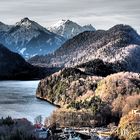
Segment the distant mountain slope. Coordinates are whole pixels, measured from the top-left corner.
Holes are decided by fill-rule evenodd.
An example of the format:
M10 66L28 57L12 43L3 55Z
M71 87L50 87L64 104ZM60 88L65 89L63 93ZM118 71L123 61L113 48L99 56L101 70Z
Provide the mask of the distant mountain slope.
M29 58L35 55L42 55L50 53L54 51L61 46L61 45L64 41L64 38L49 31L37 23L27 18L25 18L18 22L14 25L9 26L2 23L0 23L0 43L4 44L6 46L11 50L17 52L23 56L27 58Z
M58 49L53 54L45 56L36 56L29 61L32 63L43 63L49 66L53 66L68 67L74 66L96 59L100 59L106 62L117 64L121 65L126 70L131 71L140 72L140 62L139 64L140 58L140 37L135 30L131 27L127 25L117 25L113 27L106 31L102 30L99 30L94 32L90 31L84 32L67 41Z
M39 79L44 78L44 77L57 71L56 69L49 69L38 67L33 66L25 61L19 54L12 52L5 47L1 44L0 45L0 80L6 79L10 80L9 79L15 80L14 79L18 80L17 79L23 80L24 79L28 80L35 79Z
M95 31L95 28L91 25L89 25L81 26L74 22L69 20L61 20L59 21L55 24L48 28L49 31L50 29L50 31L55 33L59 35L65 37L63 38L69 39L79 34L80 33L84 32L85 31Z

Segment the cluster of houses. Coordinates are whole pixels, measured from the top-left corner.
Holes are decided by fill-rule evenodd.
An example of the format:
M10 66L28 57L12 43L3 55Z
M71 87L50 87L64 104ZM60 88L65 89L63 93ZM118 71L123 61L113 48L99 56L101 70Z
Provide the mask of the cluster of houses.
M40 140L46 140L50 135L51 131L47 128L43 127L43 125L41 124L35 124L34 127L35 125L35 130L34 130L36 138Z
M35 126L35 132L34 130L37 139L42 140L47 140L51 135L52 137L52 133L50 129L45 127L41 124L40 123L38 124L33 125ZM74 130L69 128L65 128L61 133L58 134L62 137L60 138L66 138L68 140L81 140L81 139L80 137L75 135L75 131ZM130 113L133 115L138 115L136 116L140 117L140 109L133 109ZM129 132L129 127L127 128L123 130L122 130L121 134L124 135L128 134ZM139 128L140 125L140 122L137 122ZM92 139L95 139L95 134L94 136L93 134L94 138ZM100 139L98 136L96 139L98 138ZM133 123L135 123L134 121ZM137 126L136 124L135 126ZM109 137L108 138L109 140Z
M52 134L51 130L49 128L45 128L42 124L35 124L34 127L35 125L35 130L34 130L36 138L39 140L47 140L52 137L53 137ZM68 128L64 128L63 131L62 130L59 134L58 132L59 138L66 140L80 140L82 139L78 136L76 136L75 131L74 129Z

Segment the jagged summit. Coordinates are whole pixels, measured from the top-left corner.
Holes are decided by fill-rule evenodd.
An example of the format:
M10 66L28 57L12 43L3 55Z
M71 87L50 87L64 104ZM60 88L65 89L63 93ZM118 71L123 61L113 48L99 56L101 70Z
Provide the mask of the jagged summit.
M17 22L15 26L19 26L26 29L30 29L31 28L37 30L43 30L45 32L49 33L49 31L42 26L40 25L36 22L32 20L31 20L27 17L26 17L22 19L18 22Z
M54 29L52 28L56 29L59 28L59 29L63 27L64 29L68 24L72 24L80 27L81 26L76 23L70 20L67 20L63 19L61 20L60 20L53 25L48 28L50 29Z
M87 28L87 31L89 31L93 29L94 28L91 24L88 24L83 26L86 30Z
M67 39L71 38L77 35L82 32L87 31L95 31L95 29L92 25L88 25L82 26L78 24L77 23L70 20L65 20L63 19L59 21L58 22L48 28L50 31L62 36Z
M31 20L27 17L24 18L20 21L24 22L29 21Z
M64 19L60 20L53 25L52 26L60 25L59 26L62 24L70 23L74 23L74 22L68 19Z
M20 19L22 20L18 22L15 24L20 26L23 25L28 26L26 25L30 26L31 25L33 21L32 22L29 18L25 17L27 18Z

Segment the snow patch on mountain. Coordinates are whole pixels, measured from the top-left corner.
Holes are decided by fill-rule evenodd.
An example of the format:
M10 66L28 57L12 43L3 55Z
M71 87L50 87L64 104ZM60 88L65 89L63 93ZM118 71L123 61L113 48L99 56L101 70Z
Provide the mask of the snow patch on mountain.
M20 54L23 54L26 49L27 48L23 48L20 50Z

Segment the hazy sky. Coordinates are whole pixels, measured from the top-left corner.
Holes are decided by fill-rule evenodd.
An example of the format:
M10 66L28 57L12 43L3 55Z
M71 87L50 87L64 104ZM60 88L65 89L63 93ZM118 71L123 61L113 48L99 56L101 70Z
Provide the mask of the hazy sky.
M24 17L28 17L47 27L48 26L55 23L57 21L61 19L69 19L74 21L82 25L91 23L95 28L100 29L107 29L116 24L122 23L131 25L132 26L140 33L140 0L0 0L0 21L1 21L8 24L13 24L18 21L22 18Z

